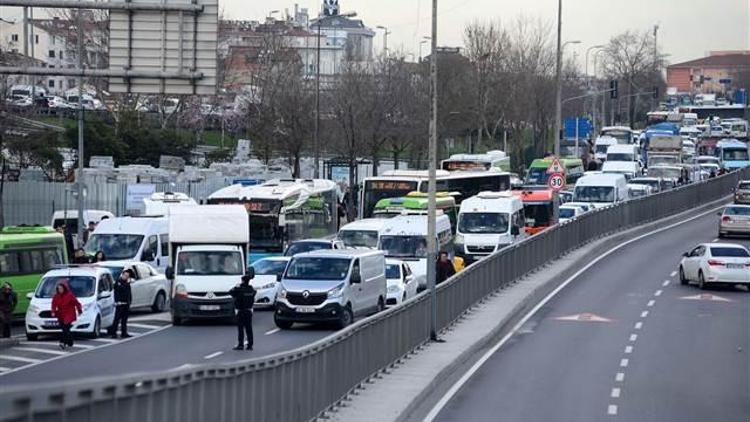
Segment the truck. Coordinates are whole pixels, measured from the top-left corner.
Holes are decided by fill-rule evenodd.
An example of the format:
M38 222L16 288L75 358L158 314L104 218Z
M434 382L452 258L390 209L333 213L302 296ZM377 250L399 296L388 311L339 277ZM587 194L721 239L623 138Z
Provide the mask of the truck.
M681 165L683 152L682 143L682 138L677 135L655 135L648 140L647 155L647 163L648 167L655 165Z
M243 205L218 205L194 206L169 207L169 250L170 262L165 274L172 284L172 301L171 316L174 325L180 325L189 319L232 319L234 315L233 299L229 294L230 289L239 283L247 270L249 240L249 221L247 211Z

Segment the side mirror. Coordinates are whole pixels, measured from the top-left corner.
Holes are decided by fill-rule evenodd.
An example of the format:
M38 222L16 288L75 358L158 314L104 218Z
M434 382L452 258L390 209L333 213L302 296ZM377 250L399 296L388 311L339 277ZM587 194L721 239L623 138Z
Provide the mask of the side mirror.
M520 228L517 226L512 226L511 229L511 235L516 236L520 235Z
M166 278L170 280L173 280L175 276L175 272L173 267L170 266L166 268L165 273Z
M361 281L361 277L360 273L356 272L357 273L352 273L350 280L351 284L360 284L362 280Z
M29 292L26 294L26 298L28 299L32 299L34 295L34 292Z
M142 262L149 262L154 260L154 256L153 252L147 251L149 252L144 252L142 255Z
M250 266L246 269L246 275L250 277L250 279L253 279L255 276L255 272L254 267Z

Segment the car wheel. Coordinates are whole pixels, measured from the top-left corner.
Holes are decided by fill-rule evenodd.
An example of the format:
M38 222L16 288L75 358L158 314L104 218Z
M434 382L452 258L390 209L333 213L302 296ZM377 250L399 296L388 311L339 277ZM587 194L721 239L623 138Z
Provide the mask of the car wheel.
M39 336L39 335L34 333L30 333L26 332L26 337L27 341L34 341L38 340Z
M159 292L156 296L153 303L151 308L154 313L159 313L164 311L165 310L166 302L166 296L164 292Z
M343 308L337 323L337 328L342 329L346 327L352 323L354 319L352 310L351 310L350 306L346 306L348 307Z
M289 329L293 326L293 322L292 321L282 320L275 318L274 319L275 325L280 329L284 330L288 330Z
M685 285L689 284L689 282L687 278L685 277L684 270L682 266L680 266L679 269L679 277L680 283L681 285Z
M699 288L702 290L706 290L707 288L708 287L706 281L705 283L705 278L702 271L700 271L698 276L699 280Z
M97 316L94 325L92 332L89 334L89 338L90 338L94 339L99 337L101 332L101 320L99 316Z

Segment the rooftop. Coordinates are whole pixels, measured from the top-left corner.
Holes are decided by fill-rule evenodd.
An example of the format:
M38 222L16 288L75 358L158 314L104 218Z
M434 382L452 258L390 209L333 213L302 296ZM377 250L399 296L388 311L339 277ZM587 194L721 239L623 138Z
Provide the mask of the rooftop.
M669 68L683 68L704 67L708 67L712 66L717 67L745 67L750 68L750 51L745 51L743 52L733 52L725 54L719 53L714 53L706 57L676 64L670 65Z

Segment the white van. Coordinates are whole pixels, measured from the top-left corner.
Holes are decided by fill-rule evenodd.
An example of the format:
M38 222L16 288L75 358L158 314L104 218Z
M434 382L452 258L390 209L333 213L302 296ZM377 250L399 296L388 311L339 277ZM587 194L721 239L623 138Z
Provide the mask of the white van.
M524 228L524 208L522 200L509 192L482 192L477 195L463 201L459 212L457 230L455 241L455 255L463 258L468 263L478 260L522 239L526 236Z
M352 222L345 225L338 231L337 239L343 242L347 248L364 247L373 248L377 248L381 230L386 223L387 219L377 218L369 218Z
M125 264L133 261L146 262L163 273L169 262L169 250L168 221L166 217L121 217L102 220L90 236L85 248L87 255L93 256L99 251L103 252L108 262L113 261Z
M591 203L596 208L600 208L617 204L629 199L626 178L621 174L594 174L582 176L577 182L574 193L574 201L579 202Z
M415 276L420 279L420 288L426 288L428 215L404 215L385 220L377 248L385 252L386 257L399 259L408 263ZM436 231L438 250L453 253L453 237L449 218L445 215L438 215L436 222Z
M617 139L607 136L603 136L597 138L594 145L595 159L601 162L606 161L607 157L608 148L614 145L618 145Z
M631 162L638 162L640 157L639 156L639 149L638 145L632 144L624 145L619 144L608 147L607 152L606 161L610 162L614 161Z
M609 160L603 164L602 169L602 174L622 174L628 180L641 176L642 172L639 163L635 161L609 161Z
M335 322L340 329L352 323L355 317L382 311L385 307L387 292L387 286L385 268L385 257L382 251L370 250L347 249L318 251L294 255L281 278L274 316L275 324L282 329L290 329L295 322Z

